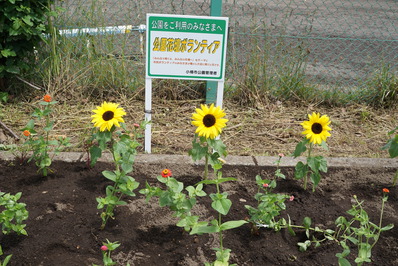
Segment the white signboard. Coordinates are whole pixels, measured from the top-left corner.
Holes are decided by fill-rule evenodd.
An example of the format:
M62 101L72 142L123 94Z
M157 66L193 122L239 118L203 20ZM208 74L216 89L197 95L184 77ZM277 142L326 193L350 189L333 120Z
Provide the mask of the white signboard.
M168 78L179 79L210 80L217 81L224 80L224 76L226 52L228 25L228 18L223 17L190 16L155 14L147 14L147 35L146 78Z
M224 17L189 16L157 14L147 14L146 39L146 71L145 94L145 119L150 123L152 115L152 79L156 78L206 80L217 81L217 91L216 106L222 106L224 83L224 78L226 55L228 24L228 18ZM151 153L151 124L147 123L145 131L145 151Z

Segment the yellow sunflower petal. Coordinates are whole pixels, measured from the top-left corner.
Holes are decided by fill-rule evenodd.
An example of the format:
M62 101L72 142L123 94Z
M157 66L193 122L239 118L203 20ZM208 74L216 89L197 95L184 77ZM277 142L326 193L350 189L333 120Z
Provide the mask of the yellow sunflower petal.
M326 139L332 135L328 132L332 130L329 126L331 122L328 116L326 115L322 115L322 117L319 113L313 112L312 114L308 114L308 121L303 121L305 122L300 123L304 130L302 133L311 143L316 144L321 144L324 140L326 143Z
M219 107L217 107L212 104L209 106L201 104L201 108L196 108L194 113L192 115L192 119L191 124L197 127L195 131L198 135L207 138L213 139L217 137L221 133L223 128L225 127L228 120L223 118L225 115L224 111Z
M119 104L113 103L109 103L105 101L101 104L102 105L96 107L96 109L92 110L95 114L90 116L93 118L91 122L93 123L95 127L99 128L100 131L104 131L106 130L111 131L111 130L113 126L117 127L121 127L119 123L124 123L124 121L123 116L127 114L126 113L123 109L119 107L118 108Z

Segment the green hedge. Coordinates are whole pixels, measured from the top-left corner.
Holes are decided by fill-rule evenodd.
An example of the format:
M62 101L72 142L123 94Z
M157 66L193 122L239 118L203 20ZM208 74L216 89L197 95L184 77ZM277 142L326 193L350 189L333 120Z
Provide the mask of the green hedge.
M47 20L49 15L52 15L49 8L52 3L53 5L53 0L0 0L0 78L7 78L20 73L30 68L29 61L33 58L32 54L34 47L41 40L43 35L46 31Z

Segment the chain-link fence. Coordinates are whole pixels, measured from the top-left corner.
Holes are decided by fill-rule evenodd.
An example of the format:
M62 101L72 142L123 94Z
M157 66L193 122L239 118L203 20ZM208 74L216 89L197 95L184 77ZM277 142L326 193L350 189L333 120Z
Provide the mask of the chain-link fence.
M396 76L398 67L398 1L394 0L252 0L223 0L222 5L222 16L229 17L229 38L226 75L227 87L252 86L272 90L277 87L299 87L344 92L348 94L353 90L360 90L367 86L372 86L372 81L381 75ZM86 36L71 35L62 39L70 43L73 48L73 54L82 56L96 54L123 58L123 64L129 64L128 60L143 64L144 36L138 25L145 24L146 13L176 14L185 15L210 15L210 0L93 0L63 0L55 4L65 9L55 21L59 29L76 29L132 25L126 34L106 34ZM111 71L131 73L131 69L125 66L121 71L118 67ZM122 28L121 33L127 32Z

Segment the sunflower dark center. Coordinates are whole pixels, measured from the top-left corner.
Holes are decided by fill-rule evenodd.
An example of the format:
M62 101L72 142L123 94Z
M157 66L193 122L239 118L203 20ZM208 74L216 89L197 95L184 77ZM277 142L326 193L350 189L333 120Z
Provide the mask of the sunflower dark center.
M114 112L110 111L105 111L107 112L103 113L102 117L104 121L108 121L112 119L113 119L114 115Z
M316 134L320 134L323 130L323 128L321 124L319 123L314 123L311 128L312 132Z
M216 117L215 119L214 115L208 114L204 116L203 119L203 123L206 127L210 127L214 126L214 125L216 121Z

